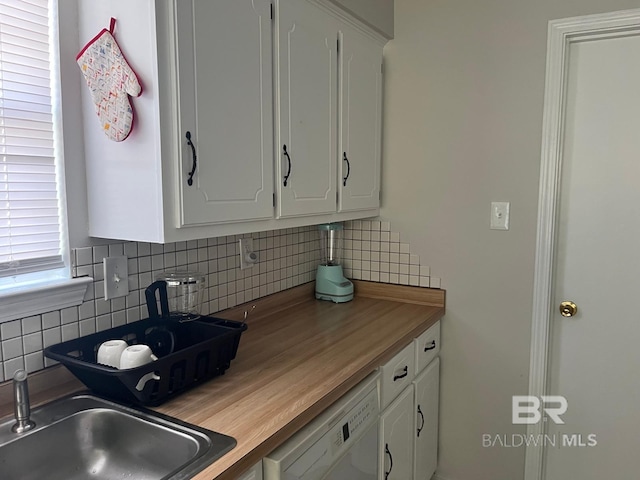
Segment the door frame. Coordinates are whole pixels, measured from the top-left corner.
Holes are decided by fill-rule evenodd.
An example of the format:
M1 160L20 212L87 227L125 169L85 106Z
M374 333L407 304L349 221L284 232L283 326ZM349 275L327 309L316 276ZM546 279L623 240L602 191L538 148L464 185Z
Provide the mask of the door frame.
M541 397L547 393L550 366L549 347L551 336L551 323L555 308L553 304L554 272L562 165L562 160L565 120L565 102L570 46L576 42L634 35L640 35L640 8L609 13L576 17L550 21L548 27L546 73L544 103L536 249L534 277L533 304L529 380L529 395ZM544 480L544 442L527 442L525 462L524 480ZM527 426L527 438L537 437L545 434L544 421Z

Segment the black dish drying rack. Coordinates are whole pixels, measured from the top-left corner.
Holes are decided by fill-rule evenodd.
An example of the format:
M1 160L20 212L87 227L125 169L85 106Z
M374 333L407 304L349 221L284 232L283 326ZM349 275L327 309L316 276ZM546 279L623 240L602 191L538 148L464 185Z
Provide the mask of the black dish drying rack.
M61 363L91 390L106 397L128 403L150 406L156 406L185 391L225 372L236 355L242 332L248 328L245 323L205 316L184 322L173 318L166 313L166 297L161 289L162 316L158 316L154 293L158 288L157 282L147 289L147 297L151 318L138 321L51 346L44 350L45 356ZM144 344L149 346L159 360L135 368L122 370L97 363L97 353L102 342L123 338L129 345ZM141 391L136 388L141 378L153 372L161 379L147 381Z

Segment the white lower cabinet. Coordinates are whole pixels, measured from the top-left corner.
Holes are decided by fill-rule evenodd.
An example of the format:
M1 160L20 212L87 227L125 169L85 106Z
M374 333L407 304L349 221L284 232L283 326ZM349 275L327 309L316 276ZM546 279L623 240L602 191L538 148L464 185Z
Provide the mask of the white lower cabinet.
M250 470L246 472L237 479L239 480L263 480L263 471L262 460L261 460L253 466Z
M406 480L412 478L413 466L414 423L413 408L414 401L413 394L413 385L409 385L400 395L382 414L380 418L380 431L379 480Z
M379 443L379 480L430 480L435 472L437 464L439 397L439 357L432 357L428 365L421 362L423 357L431 355L432 345L437 347L436 353L439 353L440 331L439 322L381 367L381 402L383 410L380 418ZM402 388L398 388L401 382Z
M439 358L435 358L429 365L414 381L414 416L416 428L413 433L415 437L413 453L414 463L414 480L427 480L431 479L436 469L437 463L439 397Z

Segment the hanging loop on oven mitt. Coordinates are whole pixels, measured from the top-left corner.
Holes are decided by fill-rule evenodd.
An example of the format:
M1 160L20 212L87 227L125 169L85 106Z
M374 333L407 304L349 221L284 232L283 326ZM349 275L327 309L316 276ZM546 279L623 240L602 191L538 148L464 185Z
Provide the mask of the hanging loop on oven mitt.
M130 102L129 95L138 97L142 92L142 87L135 73L125 59L113 35L116 18L111 18L109 30L104 29L89 42L85 46L76 56L76 60L90 89L96 112L101 122L103 130L109 139L119 142L125 140L130 133L133 125L133 109Z

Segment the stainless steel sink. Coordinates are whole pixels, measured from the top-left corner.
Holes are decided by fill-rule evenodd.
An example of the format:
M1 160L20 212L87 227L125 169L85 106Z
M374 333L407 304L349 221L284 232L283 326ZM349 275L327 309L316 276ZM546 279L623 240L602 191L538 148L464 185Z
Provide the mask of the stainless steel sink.
M131 408L88 394L80 394L66 397L33 410L31 416L36 425L34 429L22 434L12 433L11 428L16 421L10 417L0 425L0 477L4 480L77 480L96 479L167 480L188 479L233 448L236 443L233 438L179 421L152 411Z

